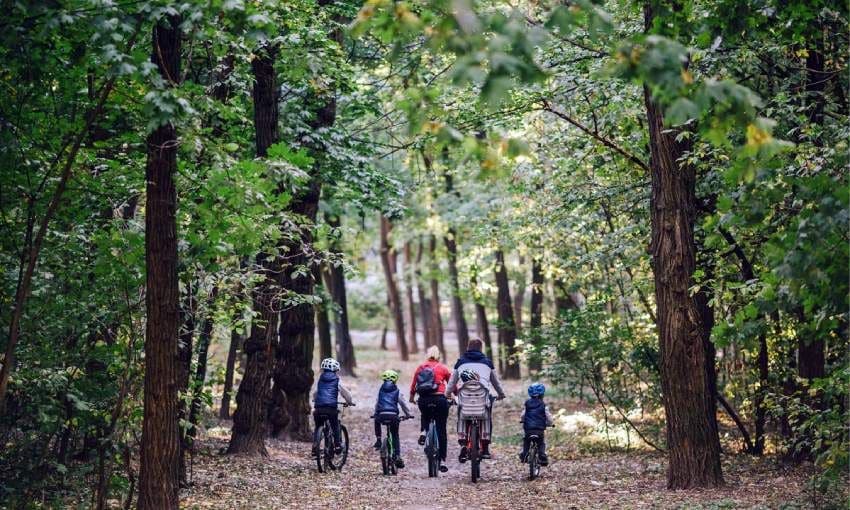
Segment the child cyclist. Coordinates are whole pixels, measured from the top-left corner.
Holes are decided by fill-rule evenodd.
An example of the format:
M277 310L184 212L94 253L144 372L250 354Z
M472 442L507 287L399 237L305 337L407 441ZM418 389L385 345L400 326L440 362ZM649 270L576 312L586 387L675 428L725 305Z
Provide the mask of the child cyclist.
M548 407L543 401L543 397L545 393L545 386L540 383L535 383L528 387L529 398L525 403L521 419L524 431L523 447L519 457L522 462L525 462L531 442L530 435L536 435L540 437L540 444L538 456L541 467L548 465L548 458L545 452L545 447L544 432L546 427L552 425L554 421Z
M314 421L317 435L319 428L327 419L330 423L333 431L335 447L334 451L338 454L342 452L341 437L337 404L340 394L348 405L354 405L351 394L348 389L343 386L337 373L340 368L339 362L332 358L326 358L321 363L322 372L317 381L313 402L314 406ZM319 454L314 446L313 456Z
M412 417L409 406L400 396L400 392L396 384L400 375L395 370L386 370L380 376L383 382L379 390L374 412L374 429L376 438L375 449L381 449L382 424L388 423L394 446L394 460L397 468L404 468L404 463L401 457L401 446L399 436L399 406L404 412L407 419Z

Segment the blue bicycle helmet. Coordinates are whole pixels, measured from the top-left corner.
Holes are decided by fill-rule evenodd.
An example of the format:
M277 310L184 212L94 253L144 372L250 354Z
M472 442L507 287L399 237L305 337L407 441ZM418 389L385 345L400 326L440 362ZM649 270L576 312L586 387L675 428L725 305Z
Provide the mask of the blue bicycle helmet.
M542 397L545 393L545 386L541 383L535 383L530 385L528 389L528 395L531 397Z

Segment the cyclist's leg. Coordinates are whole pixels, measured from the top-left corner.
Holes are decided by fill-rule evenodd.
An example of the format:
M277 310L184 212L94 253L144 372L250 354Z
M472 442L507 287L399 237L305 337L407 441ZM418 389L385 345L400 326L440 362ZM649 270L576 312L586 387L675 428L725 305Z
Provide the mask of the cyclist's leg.
M390 424L390 434L391 434L394 447L395 455L396 457L400 457L401 453L401 445L399 435L399 420L393 420Z
M430 410L428 406L429 400L421 395L418 401L418 407L420 411L420 430L422 434L426 433L430 422Z
M448 401L444 398L440 398L434 413L439 443L439 453L441 461L445 461L447 454L447 423L449 411Z
M341 436L341 432L339 420L338 411L334 409L334 412L328 415L328 419L330 422L333 431L335 446L340 447L342 442Z
M528 432L529 431L524 431L524 434L522 444L522 449L520 454L521 458L525 458L528 453L528 452L530 445L530 438Z

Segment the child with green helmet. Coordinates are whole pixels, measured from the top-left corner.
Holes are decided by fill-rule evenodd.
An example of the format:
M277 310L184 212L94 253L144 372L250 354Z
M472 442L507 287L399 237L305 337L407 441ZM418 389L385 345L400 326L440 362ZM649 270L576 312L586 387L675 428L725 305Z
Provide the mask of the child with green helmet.
M412 417L409 406L400 396L400 392L396 384L399 377L398 371L386 370L379 376L383 382L379 390L374 412L374 428L376 437L375 448L379 449L381 445L382 424L389 423L390 431L395 448L395 462L397 467L403 468L404 464L401 458L401 446L399 438L399 406L407 418Z

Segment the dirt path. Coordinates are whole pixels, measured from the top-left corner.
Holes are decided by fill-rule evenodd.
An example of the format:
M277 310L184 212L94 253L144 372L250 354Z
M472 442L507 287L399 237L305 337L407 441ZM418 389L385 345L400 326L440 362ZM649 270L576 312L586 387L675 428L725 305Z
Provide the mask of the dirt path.
M343 380L352 389L357 406L346 411L343 421L350 431L351 446L348 463L342 471L320 474L309 456L310 444L268 440L270 457L264 460L231 457L218 454L229 438L229 422L210 429L198 448L193 465L193 485L181 494L182 508L256 508L444 508L656 508L806 508L805 474L800 470L786 471L770 459L754 459L748 456L725 456L724 472L728 487L707 491L665 491L665 457L652 453L583 453L568 441L550 446L551 465L543 470L542 478L528 483L525 468L516 458L520 436L518 420L527 381L506 382L506 390L510 397L495 407L493 459L482 464L482 481L473 485L469 479L469 465L457 463L458 446L453 431L454 409L449 420L449 472L429 479L424 455L417 443L419 419L402 422L400 431L406 468L393 477L382 476L378 455L371 447L375 439L370 416L379 384L378 374L389 367L400 371L403 393L422 355L416 355L407 364L397 360L396 353L378 350L377 334L355 333L355 341L358 351L358 377ZM550 405L572 414L580 408L575 401L552 399ZM452 364L457 353L450 353L448 358Z

